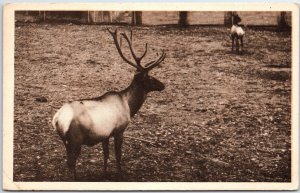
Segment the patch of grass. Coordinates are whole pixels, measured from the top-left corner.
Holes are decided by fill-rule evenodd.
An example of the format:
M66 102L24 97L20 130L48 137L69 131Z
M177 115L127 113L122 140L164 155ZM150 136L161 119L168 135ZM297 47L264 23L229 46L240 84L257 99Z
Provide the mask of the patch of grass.
M190 27L186 29L159 26L157 27L132 27L134 34L134 45L137 51L143 50L145 42L149 43L149 55L144 61L153 59L161 49L165 49L167 54L165 61L152 74L167 85L163 92L151 93L141 109L125 132L127 136L144 139L153 142L148 143L130 138L125 138L123 146L123 167L126 178L121 179L117 176L112 139L110 145L109 176L102 175L103 158L101 144L94 147L84 147L77 164L79 181L135 181L158 182L162 181L235 182L289 182L291 178L291 127L290 123L291 113L291 70L275 70L267 65L276 64L291 64L291 35L265 31L247 30L245 40L245 53L241 55L231 52L231 41L228 34L228 29L223 27ZM15 58L14 138L14 181L70 181L67 170L65 149L58 135L51 127L51 120L54 114L63 103L77 99L97 97L109 90L121 90L129 84L135 70L123 62L117 52L110 36L105 30L107 26L54 24L23 24L16 27ZM35 99L45 97L47 102L40 102ZM114 26L124 30L131 28L127 26Z

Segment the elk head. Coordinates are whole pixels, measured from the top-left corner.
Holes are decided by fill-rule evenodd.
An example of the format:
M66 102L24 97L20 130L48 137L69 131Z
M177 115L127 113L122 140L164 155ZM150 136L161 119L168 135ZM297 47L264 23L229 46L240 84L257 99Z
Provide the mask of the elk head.
M240 21L241 23L241 19L237 13L233 13L233 25L237 25Z

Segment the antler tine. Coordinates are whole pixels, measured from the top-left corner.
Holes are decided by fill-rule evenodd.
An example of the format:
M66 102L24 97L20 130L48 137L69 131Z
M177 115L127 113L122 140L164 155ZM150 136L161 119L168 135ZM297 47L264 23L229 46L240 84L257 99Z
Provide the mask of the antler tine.
M140 61L143 59L147 52L147 48L148 44L146 42L145 46L145 50L143 54L140 58Z
M166 56L166 54L163 50L163 53L161 57L156 61L158 62L155 62L155 63L150 66L150 67L152 68L156 66L162 62L165 58ZM151 67L152 65L154 66L152 67Z
M114 32L112 31L108 28L107 29L108 31L112 36L114 40L114 42L116 46L117 50L119 54L125 62L126 62L132 66L138 69L138 70L142 70L144 69L140 66L135 64L127 59L123 54L121 50L121 48L118 41L117 34L117 28Z
M136 56L132 47L132 41L130 41L127 35L125 35L127 34L123 32L123 33L120 34L125 38L126 42L127 41L132 55L138 66L139 65L140 66L139 62L140 64L140 62L138 57Z
M165 59L166 55L165 51L163 49L162 54L157 60L155 60L150 62L145 65L146 70L149 71L155 67L159 64Z
M125 34L127 33L121 33L121 35L125 38L129 45L129 47L133 57L137 64L140 68L144 69L145 68L141 65L141 61L145 56L147 52L148 46L148 45L146 42L145 49L145 50L142 56L141 57L137 57L135 53L134 52L132 45L132 30L130 36L130 41L127 35Z

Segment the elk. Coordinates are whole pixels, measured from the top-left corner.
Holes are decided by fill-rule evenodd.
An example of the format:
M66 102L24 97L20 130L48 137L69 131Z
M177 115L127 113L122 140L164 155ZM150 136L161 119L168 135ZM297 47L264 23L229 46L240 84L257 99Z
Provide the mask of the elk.
M116 47L119 54L124 61L136 69L136 72L131 83L126 89L119 91L111 91L106 93L99 97L79 100L67 103L62 106L53 117L52 125L59 135L63 142L67 152L67 164L73 178L76 179L76 161L80 153L82 145L93 146L102 142L104 158L104 165L103 169L105 175L107 172L107 163L109 156L109 138L114 137L115 154L118 173L121 174L121 151L123 139L123 132L131 121L131 118L138 112L145 100L148 93L152 91L161 91L165 88L164 84L149 74L150 71L164 61L166 54L163 49L161 54L158 58L143 65L140 64L147 52L147 42L144 53L139 57L136 55L132 46L132 32L130 40L125 33L120 33L120 40L118 40L118 30L113 31L109 28L107 29L113 38ZM126 58L121 49L120 44L122 37L127 41L133 60Z
M243 51L243 37L245 33L243 29L237 24L242 21L241 20L241 19L236 12L232 15L233 19L233 24L231 28L231 32L232 46L232 51L234 51L234 45L236 45L236 51L239 52L239 40L241 43L241 51Z

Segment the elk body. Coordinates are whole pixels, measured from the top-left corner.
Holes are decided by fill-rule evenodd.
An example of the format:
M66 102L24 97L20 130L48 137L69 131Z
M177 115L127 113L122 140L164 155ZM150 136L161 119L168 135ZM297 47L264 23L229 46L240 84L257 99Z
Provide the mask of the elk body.
M238 24L240 21L241 23L241 18L240 18L237 13L233 14L233 24L231 28L231 32L232 46L232 51L234 51L234 46L236 47L236 51L239 52L239 40L241 44L241 51L243 51L243 37L245 33L243 29Z
M104 158L104 173L107 173L107 163L109 156L109 138L114 136L115 153L118 172L121 173L121 150L123 138L123 133L130 122L132 117L136 114L144 102L148 93L152 91L162 91L165 87L163 83L148 74L148 72L164 60L166 55L164 51L158 59L150 62L143 66L141 65L141 61L147 53L147 43L146 46L145 51L141 57L136 56L132 47L132 33L130 40L125 33L121 33L121 38L124 37L128 44L134 60L134 62L130 61L123 54L118 39L118 34L117 30L113 31L107 29L112 36L118 52L124 61L137 69L137 71L130 85L125 89L121 91L116 91L108 92L101 96L96 98L74 101L63 105L54 116L52 123L53 127L56 129L64 144L67 152L67 164L74 178L76 178L76 161L80 153L82 145L93 146L101 142L102 143Z

